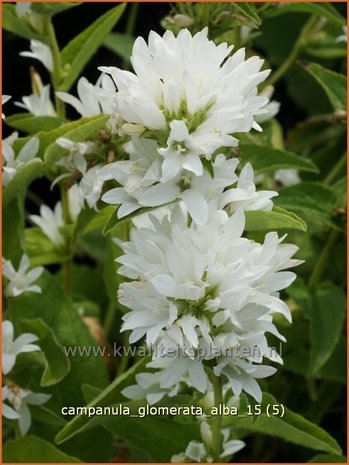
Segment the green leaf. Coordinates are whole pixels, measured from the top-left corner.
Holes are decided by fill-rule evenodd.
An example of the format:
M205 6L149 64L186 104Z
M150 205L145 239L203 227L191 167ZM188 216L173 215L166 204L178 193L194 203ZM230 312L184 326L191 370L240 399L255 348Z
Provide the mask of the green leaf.
M53 242L49 240L47 236L43 233L41 229L37 227L30 228L26 228L24 232L24 242L23 246L25 253L29 256L32 266L37 266L64 263L70 256L67 250L57 248Z
M21 332L29 332L38 336L39 340L38 344L43 352L44 358L44 369L41 380L41 386L45 387L50 386L59 382L67 375L70 369L70 361L65 355L62 347L51 328L40 318L29 320L27 319L21 320L20 325L23 331Z
M43 169L44 165L41 159L37 158L33 158L21 166L17 169L15 175L11 181L7 185L3 190L3 206L6 207L11 201L13 199L24 192L28 185L35 179L43 175Z
M347 458L343 456L331 454L318 454L312 458L309 462L310 463L347 463Z
M291 13L295 12L315 14L321 17L324 17L336 24L343 26L346 24L345 18L329 3L310 2L290 3L281 3L269 10L267 15L270 17L281 15L287 13Z
M31 5L31 9L36 13L48 16L52 16L63 11L67 10L80 5L82 3L78 2L66 2L62 3L58 2L33 2Z
M107 383L107 377L106 368L102 356L83 356L78 353L74 355L71 351L76 347L89 348L96 350L97 346L85 324L76 310L73 301L66 295L57 280L45 271L36 283L42 288L42 294L26 293L9 300L8 311L9 319L19 326L21 320L36 319L41 318L54 332L59 344L65 348L65 355L69 357L71 369L65 378L59 383L49 388L53 396L49 407L57 413L60 412L61 406L67 405L67 398L70 405L82 405L83 397L80 386L85 383L101 388L105 387ZM21 377L30 378L33 366L24 367Z
M105 427L118 437L123 439L126 442L134 446L147 452L153 461L159 463L166 463L170 462L172 456L185 450L190 440L196 439L200 439L198 424L179 424L171 419L160 417L146 417L142 418L116 417L108 416L105 421Z
M265 231L288 230L295 230L306 231L307 227L303 220L293 213L275 206L271 212L261 211L245 211L246 224L244 229L247 231Z
M125 4L121 4L106 12L105 14L101 16L91 25L77 36L65 47L61 53L62 64L63 68L69 66L69 71L59 87L60 91L68 91L78 77L86 64L99 47L116 24L123 13L126 6Z
M318 172L317 167L309 160L301 157L291 152L284 150L279 150L272 147L247 144L242 143L240 146L240 156L242 161L251 163L256 174L268 172L273 172L279 169L286 169L291 168L303 171Z
M100 115L90 118L84 118L75 122L66 124L47 134L46 144L49 144L45 152L44 157L46 167L49 168L63 157L68 154L68 150L61 147L56 143L57 137L63 136L74 142L79 142L92 139L97 135L97 131L106 123L109 118L109 115Z
M311 63L311 64L304 66L305 70L314 77L321 86L326 93L335 111L340 110L346 110L347 92L347 78L343 75L327 69L316 63Z
M33 29L28 26L23 22L18 17L15 10L15 5L11 4L2 4L2 23L3 29L9 31L27 39L35 39L45 43L47 42L47 38L44 36L38 33Z
M135 37L131 35L123 33L110 33L104 41L103 45L118 55L125 60L129 61L132 53L132 50L135 39Z
M249 19L249 25L253 27L257 27L261 24L261 20L258 14L257 13L256 8L251 4L247 2L238 2L233 4L234 8L241 14L247 18Z
M29 133L36 133L40 131L44 131L47 132L57 128L63 124L67 122L67 120L63 118L59 117L47 116L34 116L30 114L26 113L21 113L9 116L7 116L5 121L7 125L17 130Z
M110 406L125 400L124 396L121 393L122 390L133 383L135 375L139 372L145 369L145 365L149 362L149 357L145 357L116 379L93 400L87 405L91 407L102 406ZM83 415L79 415L74 418L60 431L56 437L56 441L58 444L64 442L79 432L85 429L91 419Z
M343 326L346 313L346 298L343 290L339 287L331 283L323 283L317 290L312 300L312 304L308 308L308 315L310 319L310 336L311 340L310 363L310 367L312 375L318 372L331 356L339 340Z
M341 454L341 449L337 442L324 430L298 414L293 412L284 406L284 416L272 416L268 417L266 413L268 405L280 405L273 396L267 393L263 393L263 400L261 406L262 414L254 417L248 415L244 418L233 419L233 425L239 430L246 430L278 437L290 442L312 449L320 451L328 452L332 454ZM272 411L272 406L269 411Z
M15 440L10 440L4 445L3 452L3 461L9 463L56 463L64 462L67 463L76 463L81 461L76 458L66 454L50 443L38 437L32 436L26 436Z
M337 199L335 192L330 188L320 183L312 182L304 182L293 186L287 187L281 190L278 197L274 198L274 205L297 212L302 218L310 223L316 223L326 227L338 227L334 221L333 214Z

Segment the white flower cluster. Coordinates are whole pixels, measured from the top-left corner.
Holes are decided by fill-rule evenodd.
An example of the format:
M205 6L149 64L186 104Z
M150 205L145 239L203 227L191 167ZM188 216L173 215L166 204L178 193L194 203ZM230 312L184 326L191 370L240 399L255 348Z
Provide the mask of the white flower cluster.
M160 222L152 217L153 228L132 229L131 242L124 244L125 254L117 260L122 264L118 272L134 281L121 284L119 291L119 301L132 310L123 317L124 322L122 330L131 330L130 342L134 343L145 336L148 345L156 348L155 353L163 357L152 362L149 367L161 366L162 375L159 379L159 387L172 390L186 374L190 383L204 394L210 385L205 370L205 361L214 360L214 372L227 378L235 395L244 390L260 401L261 391L255 379L269 376L276 371L274 367L260 366L264 358L281 363L281 358L268 346L266 332L284 340L273 323L273 315L280 312L290 321L291 316L286 304L278 297L278 292L287 287L296 278L294 273L282 270L298 265L299 261L291 258L298 248L289 244L282 244L276 232L267 233L263 245L242 237L245 222L243 210L239 209L231 216L222 210L216 210L216 205L212 201L207 225L188 224L187 214L183 213L180 207L175 208L170 219L166 217Z
M271 191L258 191L255 186L253 168L249 163L239 168L237 159L227 156L226 148L239 145L235 133L261 129L256 121L273 117L278 110L278 103L268 104L267 96L257 95L257 87L270 72L261 70L263 61L257 57L246 59L243 48L231 55L232 48L223 43L217 46L207 38L206 29L193 36L184 28L176 37L168 30L163 37L150 32L148 44L141 38L136 39L131 60L135 74L115 68L100 68L105 73L110 73L117 87L117 92L108 90L112 107L132 135L130 142L124 146L130 158L105 165L99 172L103 181L114 181L118 185L106 192L102 198L107 203L119 205L117 216L121 218L145 207L162 207L160 213L135 222L137 226L131 232L131 240L123 245L124 255L119 258L119 273L130 280L119 287L119 301L131 310L123 318L122 331L131 330L130 342L134 343L145 337L146 344L153 350L153 359L147 366L150 371L136 375L136 385L127 387L123 392L127 398L146 398L149 403L157 403L164 395L175 396L184 384L204 393L212 390L211 376L221 377L236 397L245 391L260 402L262 395L257 379L272 375L277 369L264 364L264 360L282 363L281 357L268 345L267 334L272 334L283 341L272 319L278 313L291 320L290 311L278 294L295 280L295 274L285 270L301 263L291 257L298 251L294 245L282 243L276 232L269 232L261 244L245 237L245 211L255 210L272 211L272 198L278 193ZM189 444L183 460L208 461L208 450L205 444ZM267 88L267 95L271 95L273 89Z

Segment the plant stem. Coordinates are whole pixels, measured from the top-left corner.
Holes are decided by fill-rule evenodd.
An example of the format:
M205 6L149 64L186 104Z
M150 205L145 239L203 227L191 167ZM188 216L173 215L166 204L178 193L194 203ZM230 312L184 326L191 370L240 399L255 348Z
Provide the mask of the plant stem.
M213 458L215 462L219 462L219 458L221 453L222 435L221 431L222 421L222 416L218 414L214 417L214 421L212 429L212 438L213 442L212 446ZM221 379L213 374L211 380L213 385L214 397L214 405L218 408L222 404L223 400Z
M325 178L324 180L324 184L329 185L333 182L344 167L345 167L347 159L347 153L345 152L338 162L335 165Z
M50 48L52 56L53 64L53 69L51 73L51 78L54 90L57 91L61 82L63 71L62 69L60 52L51 18L47 17L49 18L45 18L45 30L48 40L48 44ZM55 103L56 109L58 116L65 117L65 106L64 102L55 95Z
M313 15L309 19L304 26L301 32L289 54L285 61L282 64L261 87L265 87L269 85L274 85L289 69L297 58L301 50L306 43L309 33L317 21L318 20L317 16Z
M330 251L332 247L336 242L341 232L337 230L332 230L324 247L317 262L313 271L310 278L308 286L310 292L314 292L318 284L321 279L327 263L329 256Z
M68 259L62 265L64 289L67 294L71 294L72 282L72 259ZM61 187L61 198L63 213L64 222L66 225L70 223L71 219L70 218L68 198L67 192L62 184Z

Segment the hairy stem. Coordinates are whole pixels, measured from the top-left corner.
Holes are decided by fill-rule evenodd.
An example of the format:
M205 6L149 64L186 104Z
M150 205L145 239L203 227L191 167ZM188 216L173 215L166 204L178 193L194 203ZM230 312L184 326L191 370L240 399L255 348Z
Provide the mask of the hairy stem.
M213 458L215 462L219 462L219 458L221 453L222 435L221 431L222 423L222 416L218 414L214 417L214 421L212 429L212 436L213 442L212 446ZM222 404L223 400L222 388L221 379L213 374L211 380L213 385L214 397L214 405L218 408Z

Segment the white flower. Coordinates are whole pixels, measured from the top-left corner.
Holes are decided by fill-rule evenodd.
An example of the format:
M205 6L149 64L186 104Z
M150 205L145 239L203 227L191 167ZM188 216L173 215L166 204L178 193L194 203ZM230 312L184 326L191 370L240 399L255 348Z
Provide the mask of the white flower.
M257 115L255 119L258 123L262 123L267 121L273 118L279 111L280 107L280 103L274 100L270 100L274 92L274 87L272 86L267 86L261 91L259 95L265 97L269 99L269 101L263 108L265 112L264 114Z
M53 211L47 206L43 204L40 208L40 215L30 215L31 221L39 227L42 231L55 245L59 246L64 244L64 238L60 231L60 230L64 225L63 211L61 202L58 202Z
M336 42L347 42L347 26L343 26L342 31L343 29L343 34L338 36L336 39Z
M275 180L280 183L284 186L289 187L287 186L292 186L300 183L301 181L298 171L294 169L281 169L276 171L275 176Z
M222 197L222 202L224 206L228 206L229 211L235 211L240 208L246 211L251 210L258 210L271 211L273 206L271 198L278 195L278 193L274 191L263 190L261 191L257 191L255 186L253 169L251 164L247 163L241 171L238 182L236 187L225 191Z
M23 102L15 102L16 106L23 108L35 116L57 116L53 105L50 99L50 85L45 85L41 90L40 94L38 95L33 94L29 96L22 97Z
M241 49L231 56L232 47L228 47L226 43L217 46L207 38L207 28L193 36L184 28L176 37L169 30L161 37L152 31L149 36L148 44L141 38L136 38L131 59L135 74L112 67L101 67L102 71L111 74L118 89L117 93L110 93L115 100L115 109L126 122L143 126L149 130L152 137L158 140L164 158L163 179L171 179L183 167L197 174L202 173L202 166L198 158L204 155L208 160L219 147L238 145L238 140L231 135L238 132L246 132L254 128L260 130L259 126L254 120L254 116L264 113L263 106L268 102L268 98L257 96L257 87L268 75L269 71L259 72L264 61L255 56L245 61L245 50Z
M207 463L213 462L212 451L213 438L211 429L208 423L203 420L200 425L200 431L203 442L195 441L190 441L184 453L177 454L171 457L171 462L209 462ZM219 456L219 458L231 457L234 454L240 450L246 445L242 440L229 440L230 432L228 428L225 428L221 430L223 437L222 448L222 452Z
M205 224L208 217L208 206L210 201L215 198L219 198L219 209L223 209L231 202L229 198L230 192L235 200L235 206L240 199L239 205L246 209L272 209L272 203L269 199L278 193L270 191L257 192L253 180L253 171L247 164L241 173L238 188L232 187L238 179L235 171L238 164L237 158L227 160L223 154L217 155L212 163L212 174L204 169L202 175L198 176L191 171L183 170L168 181L162 183L161 162L161 157L157 151L157 143L141 138L132 138L132 144L127 147L131 158L126 161L119 161L105 166L100 172L103 179L113 179L123 186L114 188L105 193L102 198L104 202L116 205L120 204L117 214L120 219L142 207L156 207L179 199L183 200L193 220L199 224Z
M31 51L27 52L28 51L20 52L21 56L33 58L38 60L46 67L48 71L53 72L53 60L51 51L49 47L45 44L37 40L30 40L30 47Z
M7 401L11 406L11 407L5 403L3 405L3 417L10 419L18 419L19 428L22 435L26 435L26 434L30 428L31 422L31 414L28 405L41 405L47 402L51 396L51 395L39 393L33 393L30 391L22 389L14 385L4 386L2 390L3 401Z
M39 140L36 136L32 138L24 145L16 156L14 151L13 146L16 141L18 137L18 133L14 132L11 136L2 141L3 165L3 174L2 172L3 187L6 187L8 185L15 175L17 170L26 163L33 159L37 154L40 145Z
M11 99L11 96L7 95L2 95L2 106ZM2 113L2 119L5 119L5 115L6 114Z
M7 320L2 322L2 335L3 339L2 344L2 370L4 375L7 375L14 367L17 355L21 353L25 353L35 351L41 351L40 347L32 343L38 340L38 338L36 335L29 333L24 333L22 334L14 340L14 330L12 322Z
M100 170L103 165L96 165L88 170L83 176L80 181L79 187L88 206L93 209L97 210L97 203L100 199L103 185L104 181L100 175Z
M130 399L146 399L150 405L154 404L158 402L166 395L170 397L177 395L179 386L178 383L168 389L160 387L162 372L156 373L140 373L135 376L136 385L130 386L126 388L121 393L126 397Z
M217 46L207 38L207 28L193 36L184 28L176 38L172 32L166 31L163 38L151 30L149 37L148 44L140 37L136 39L131 59L135 74L115 68L102 68L103 71L111 74L118 88L116 96L116 109L127 122L141 124L150 129L161 130L166 128L166 121L179 120L186 120L190 130L199 134L212 134L221 131L224 135L242 131L248 131L253 127L258 127L253 121L253 115L258 114L262 106L267 103L267 99L257 96L256 86L265 79L269 71L258 72L264 62L255 56L244 62L245 54L244 50L237 51L233 56L229 57L232 47L228 47L226 43ZM230 138L231 145L237 142Z
M164 355L175 348L180 349L180 356L169 361L172 367L167 369L160 386L168 388L179 382L183 374L194 369L195 375L190 377L192 383L200 392L205 392L207 381L202 365L202 359L219 359L217 369L228 377L235 395L239 395L242 389L260 399L260 391L255 386L254 378L269 376L276 369L268 367L259 367L265 357L281 363L281 358L270 351L265 334L270 333L284 340L273 323L272 314L281 313L290 320L290 313L285 303L278 298L278 292L288 286L295 278L295 273L281 271L297 265L299 261L290 259L298 248L292 245L280 245L277 233L268 233L263 245L241 237L244 227L244 214L240 208L230 219L225 212L217 212L217 205L210 204L210 217L206 226L200 226L193 222L188 227L186 215L176 206L170 222L166 217L160 223L153 218L153 229L132 230L130 242L124 245L125 254L117 260L122 264L118 272L134 281L119 286L119 301L132 310L123 317L122 331L131 330L130 343L136 342L146 334L146 343L161 349ZM234 366L237 376L236 381L226 366L229 361ZM161 363L161 358L151 363Z
M91 141L79 142L74 142L64 137L61 137L56 140L56 142L59 146L69 151L68 155L60 159L56 164L65 168L69 171L79 170L83 175L86 171L87 165L85 155L89 154L93 152L95 148L95 144Z
M40 276L44 270L43 267L38 267L32 268L29 272L30 264L29 259L27 255L23 255L20 262L19 266L18 271L15 270L10 260L2 259L3 275L9 281L6 286L4 293L6 297L15 297L25 292L30 292L41 293L41 288L36 285L32 285Z
M113 98L110 94L112 90L115 91L115 87L109 76L102 74L94 86L84 77L80 78L77 85L78 98L66 92L56 92L56 95L63 101L73 106L78 113L82 116L92 116L103 113L109 114L113 113Z

